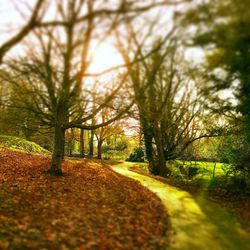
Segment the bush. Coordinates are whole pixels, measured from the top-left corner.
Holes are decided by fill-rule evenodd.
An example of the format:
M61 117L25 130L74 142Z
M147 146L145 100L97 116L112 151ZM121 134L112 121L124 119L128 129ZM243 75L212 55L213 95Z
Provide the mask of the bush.
M187 167L182 166L184 165L178 165L177 167L179 170L181 174L184 178L187 178L191 180L192 179L197 175L198 175L199 171L199 168L195 165L190 165ZM176 176L176 173L175 174Z
M241 196L249 195L250 190L249 189L249 185L244 177L240 176L220 176L212 179L209 185L209 188L208 188L210 191L214 191L218 190L220 194L228 195Z
M127 143L123 141L119 141L116 145L114 149L118 151L123 151L127 149L128 147Z
M126 160L126 161L133 162L144 162L144 149L141 147L137 147L139 148L135 148L134 150Z
M228 189L229 189L230 193L237 195L242 195L246 194L247 190L247 184L245 178L244 178L241 176L232 176L234 177L230 178Z
M103 160L124 160L126 157L123 151L114 150L110 150L106 152L103 152L103 157L102 155Z
M250 154L250 146L245 137L243 136L237 136L239 137L233 136L228 136L222 141L218 148L218 155L221 161L224 162L231 164L231 168L228 170L226 174L234 176L235 178L231 184L231 185L234 190L234 186L240 186L239 191L240 189L244 191L244 185L249 186L248 179L249 179L250 171L250 164L249 160ZM245 184L243 184L243 179L244 181Z
M197 167L189 166L188 169L188 178L191 179L195 177L198 173L199 172L199 168Z

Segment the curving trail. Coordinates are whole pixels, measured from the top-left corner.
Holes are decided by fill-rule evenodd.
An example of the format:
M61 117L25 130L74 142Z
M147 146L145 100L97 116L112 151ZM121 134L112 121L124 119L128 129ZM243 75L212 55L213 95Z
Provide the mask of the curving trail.
M250 235L245 231L241 227L237 220L216 204L208 201L201 197L197 199L193 197L187 192L181 190L147 176L133 172L128 170L129 164L123 164L125 163L113 166L113 170L128 177L136 180L153 192L157 194L164 204L170 216L171 223L172 225L171 240L169 249L176 250L246 250L250 250Z

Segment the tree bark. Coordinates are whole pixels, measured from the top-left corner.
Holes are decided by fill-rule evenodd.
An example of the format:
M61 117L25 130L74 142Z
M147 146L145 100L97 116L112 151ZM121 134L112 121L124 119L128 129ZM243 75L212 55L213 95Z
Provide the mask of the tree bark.
M85 152L84 143L84 130L82 129L80 129L80 139L79 143L80 143L79 147L80 155L81 158L84 158L84 150Z
M50 170L50 174L54 176L61 176L63 175L61 167L61 165L63 158L64 154L65 136L65 129L64 129L60 126L55 126L54 139L53 150L51 164Z
M145 147L146 158L148 162L148 168L151 174L156 175L160 174L159 173L156 165L154 159L154 152L152 142L153 144L153 134L150 128L146 128L146 127L142 125L143 128L142 129L144 137L144 141Z
M166 165L164 150L162 140L162 134L160 130L160 129L157 124L154 127L154 137L156 145L157 155L157 162L158 174L163 177L167 177L170 172Z
M94 154L94 132L92 129L90 132L89 148L89 157L91 157L92 158Z
M102 159L102 147L103 141L102 140L98 140L97 151L97 157L98 159Z
M72 127L70 130L70 134L69 149L69 156L72 156L73 152L74 144L74 133Z

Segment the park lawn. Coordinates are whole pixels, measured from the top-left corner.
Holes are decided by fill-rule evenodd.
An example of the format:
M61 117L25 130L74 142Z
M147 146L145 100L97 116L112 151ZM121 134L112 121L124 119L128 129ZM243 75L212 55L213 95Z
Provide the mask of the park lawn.
M232 173L226 173L230 169L230 165L221 163L196 161L173 160L166 163L166 166L170 169L172 173L169 177L164 179L171 185L176 186L191 192L214 192L219 193L223 196L227 192L228 184L228 180L232 177ZM129 169L136 172L148 175L150 174L149 172L147 163L140 163L124 162L125 165L129 166ZM193 167L198 168L197 174L190 176L188 174L188 167ZM185 173L181 172L178 166L183 166ZM215 165L215 171L213 170Z
M0 250L38 249L69 250L74 249L79 250L98 249L102 250L109 249L146 249L151 250L166 249L168 239L167 234L170 227L165 209L158 197L135 181L115 173L107 164L101 161L89 160L65 160L63 167L64 177L52 177L47 172L49 165L49 157L29 154L1 148L0 153Z
M185 169L191 166L199 168L199 170L198 174L194 177L198 178L211 179L213 176L213 171L215 175L215 177L222 176L224 176L226 173L230 168L230 164L221 163L217 162L213 162L197 161L192 161L174 160L176 161L171 161L176 165L183 165Z
M181 176L181 172L180 171L176 166L181 165L185 168L183 169L188 169L188 167L194 167L198 168L198 174L193 177L194 181L195 179L204 180L204 182L212 180L214 168L215 165L215 177L218 177L225 176L227 171L231 168L229 164L220 163L216 162L195 161L194 161L173 160L166 163L166 164L176 176ZM136 170L145 173L149 174L148 167L147 163L141 163L135 162L137 163L128 162L123 163L129 165L131 170Z

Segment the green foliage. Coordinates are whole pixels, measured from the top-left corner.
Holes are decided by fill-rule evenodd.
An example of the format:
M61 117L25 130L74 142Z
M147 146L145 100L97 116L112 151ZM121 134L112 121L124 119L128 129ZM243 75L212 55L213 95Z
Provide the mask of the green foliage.
M103 152L102 156L103 154L103 160L124 160L127 156L127 152L125 151L113 150L109 150L105 152Z
M128 147L127 142L122 140L115 143L116 144L112 143L103 145L102 150L104 151L102 152L107 152L111 150L122 151L126 150Z
M220 139L220 137L217 137L213 138L204 138L200 140L198 140L191 145L194 149L193 148L194 153L193 154L193 158L187 158L187 157L184 159L188 160L208 162L215 162L219 161L218 157L217 156L217 149Z
M134 149L134 150L126 160L126 161L133 162L144 162L144 149L142 147L138 147Z
M230 178L229 182L229 186L228 186L231 193L238 195L243 194L243 195L246 194L247 190L247 183L245 179L241 176L234 176Z
M4 135L0 135L0 145L6 147L11 150L20 151L28 153L41 154L49 154L49 151L48 151L37 144L33 142L17 137Z
M220 162L226 162L232 166L224 173L231 178L226 182L230 190L236 190L244 192L244 185L247 185L250 173L250 74L250 32L249 28L250 24L250 0L234 0L223 1L225 0L214 1L209 1L198 3L196 7L188 11L186 18L187 23L191 24L196 28L196 32L192 39L193 45L205 48L208 52L206 58L207 79L204 94L208 103L212 107L221 115L226 113L229 117L230 124L237 136L233 136L223 137L218 146L217 151L217 156ZM229 89L238 102L222 99L219 91Z
M218 160L221 162L223 162L232 164L237 165L238 163L238 158L244 148L244 140L242 137L230 136L226 136L228 137L223 137L218 146L217 151Z
M197 175L199 171L199 168L196 166L189 166L188 169L187 174L189 179L191 179Z
M171 176L169 177L171 181L176 184L180 183L188 183L189 186L193 186L202 188L206 189L210 191L218 191L221 193L244 196L250 194L250 187L249 183L250 181L242 177L239 173L235 174L231 172L232 166L228 164L217 163L213 162L191 161L172 160L167 162L168 168L171 169ZM149 173L147 167L146 163L126 163L130 165L129 169L138 171L144 173ZM215 169L215 175L212 174Z
M182 161L171 161L173 172L172 178L191 180L195 183L201 183L203 187L207 187L209 190L222 189L229 193L233 195L246 195L250 190L250 185L247 175L241 167L236 165L211 162L204 162Z
M115 150L120 151L126 150L128 147L127 143L124 141L118 141L116 145L115 146Z
M249 145L246 141L246 138L243 136L228 136L230 137L225 137L221 142L218 147L218 151L217 153L220 160L221 161L231 164L231 168L227 170L227 174L230 175L234 176L236 178L232 185L238 185L239 184L238 179L245 179L245 184L247 184L247 182L249 175L250 171L249 154L250 150Z
M123 139L124 140L119 140L114 143L114 142L108 144L104 144L102 147L102 153L103 157L101 157L105 160L123 160L127 158L128 154L128 145L127 141Z
M231 169L231 165L216 162L194 161L190 161L175 160L171 161L168 161L167 164L171 169L173 177L174 176L182 176L183 178L192 179L196 179L196 180L200 179L206 181L211 181L214 177L220 176L224 176L226 175L228 170Z
M226 193L233 195L237 195L244 196L250 193L250 186L246 179L241 176L229 176L226 175L222 176L218 176L212 179L209 184L208 188L209 190L213 190L220 189L226 191Z

